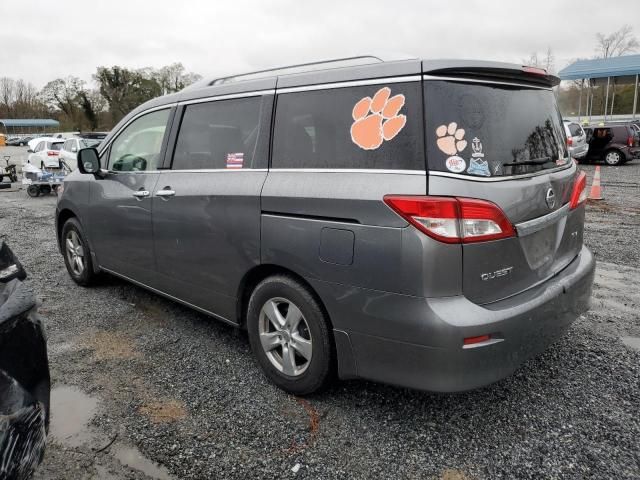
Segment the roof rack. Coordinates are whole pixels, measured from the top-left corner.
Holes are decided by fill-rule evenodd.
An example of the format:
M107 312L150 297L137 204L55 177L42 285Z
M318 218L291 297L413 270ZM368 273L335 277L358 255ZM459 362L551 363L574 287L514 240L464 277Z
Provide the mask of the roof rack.
M283 72L308 67L320 67L343 62L348 66L352 64L356 64L381 63L385 61L381 58L373 55L363 55L361 56L356 56L333 59L297 64L261 70L223 77L218 78L213 80L208 83L209 86L217 85L234 82L243 79L249 79L254 76L257 78L263 77L265 73ZM355 63L367 59L373 60L376 62ZM292 74L297 72L288 72ZM315 70L313 68L309 70Z

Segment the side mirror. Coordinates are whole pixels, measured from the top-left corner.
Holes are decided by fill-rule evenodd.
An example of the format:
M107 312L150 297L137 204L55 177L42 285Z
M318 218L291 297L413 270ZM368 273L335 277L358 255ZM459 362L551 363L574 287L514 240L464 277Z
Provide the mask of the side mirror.
M78 169L81 173L86 174L96 174L100 172L100 162L97 150L94 148L85 148L78 151L77 160Z
M27 153L33 153L35 152L31 149L29 149L28 148Z

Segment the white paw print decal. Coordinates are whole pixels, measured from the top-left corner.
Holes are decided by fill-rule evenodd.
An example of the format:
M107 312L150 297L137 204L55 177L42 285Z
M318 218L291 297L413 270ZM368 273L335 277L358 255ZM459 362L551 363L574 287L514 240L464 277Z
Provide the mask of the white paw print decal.
M458 129L458 126L456 122L452 122L448 125L442 125L436 129L437 141L437 145L442 152L448 155L455 155L465 149L467 145L467 141L464 138L465 133L464 129Z

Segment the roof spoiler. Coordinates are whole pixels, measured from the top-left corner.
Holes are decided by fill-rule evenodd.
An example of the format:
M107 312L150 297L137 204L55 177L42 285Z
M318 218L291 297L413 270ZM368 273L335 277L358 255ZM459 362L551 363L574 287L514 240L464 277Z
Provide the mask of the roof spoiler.
M443 75L443 76L492 80L500 80L517 81L550 88L556 86L560 83L560 79L556 76L550 74L544 69L537 67L507 63L478 61L450 60L423 61L423 74Z

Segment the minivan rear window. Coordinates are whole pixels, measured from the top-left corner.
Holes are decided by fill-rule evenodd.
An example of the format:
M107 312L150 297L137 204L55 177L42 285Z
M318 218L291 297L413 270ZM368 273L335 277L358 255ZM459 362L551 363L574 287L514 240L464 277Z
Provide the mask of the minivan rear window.
M568 164L569 159L566 147L565 132L553 91L518 85L469 83L437 80L424 82L427 156L429 170L484 177L507 176L532 173Z
M358 169L425 170L423 137L422 102L419 82L370 85L286 93L279 94L277 99L271 168ZM390 122L383 135L386 123Z

